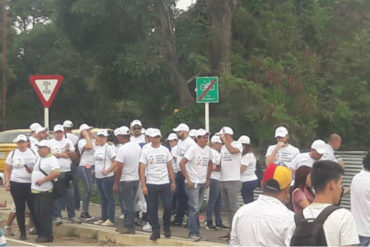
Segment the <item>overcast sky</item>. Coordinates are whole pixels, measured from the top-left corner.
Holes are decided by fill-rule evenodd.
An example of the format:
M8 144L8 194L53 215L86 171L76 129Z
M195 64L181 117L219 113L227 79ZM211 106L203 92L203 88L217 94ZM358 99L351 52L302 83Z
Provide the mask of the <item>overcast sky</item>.
M196 2L196 0L178 0L177 5L178 8L180 9L187 10L188 8L191 4Z

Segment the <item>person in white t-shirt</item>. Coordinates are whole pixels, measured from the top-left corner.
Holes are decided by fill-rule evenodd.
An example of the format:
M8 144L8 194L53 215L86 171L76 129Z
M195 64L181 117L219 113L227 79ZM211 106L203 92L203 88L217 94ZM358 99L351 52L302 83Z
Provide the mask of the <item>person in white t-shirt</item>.
M142 133L142 124L140 120L134 120L130 123L130 127L131 129L132 135L130 139L130 141L135 142L141 146L142 147L146 143L145 139L145 135L143 134Z
M114 164L116 170L114 188L114 192L119 192L123 207L125 208L124 214L124 218L123 227L117 229L118 232L122 234L134 234L135 232L134 225L135 227L135 200L139 184L139 160L141 152L141 148L136 142L130 141L130 132L127 126L122 126L118 132L117 130L117 135L120 138L122 146L118 149L116 158Z
M84 191L82 199L82 210L80 218L84 220L91 220L94 218L89 215L88 209L89 211L90 198L92 193L93 185L93 179L94 163L95 141L96 137L94 135L91 131L92 127L86 124L81 124L79 128L80 133L80 137L77 145L80 156L80 161L78 169L78 176L83 183Z
M177 172L179 172L180 171L179 162L177 158L177 148L178 138L176 134L174 133L170 133L167 138L166 140L167 140L169 146L168 147L170 151L173 158L171 162L172 162L172 166L174 171L174 176L176 177ZM172 200L172 212L176 212L176 204L177 200L176 198L176 194L174 193Z
M229 229L231 230L233 217L239 207L239 203L238 198L242 185L240 178L240 171L242 151L242 143L233 140L233 130L229 127L223 127L219 133L223 145L221 149L221 197L224 203L225 207L225 211L227 212L228 216ZM230 232L224 236L220 238L230 239Z
M73 179L71 170L72 162L71 157L75 156L75 149L73 144L71 140L65 138L64 132L64 128L61 124L54 125L53 132L54 138L49 141L51 152L58 160L60 165L61 171L59 178L65 180L67 188L65 194L55 200L54 205L54 213L55 223L58 225L62 224L61 215L61 209L62 211L66 206L69 220L73 223L81 223L80 219L76 218L74 207L74 188L72 185L72 179Z
M31 135L29 136L29 140L31 147L30 145L31 149L37 141L36 136L36 131L39 127L43 127L38 123L32 123L29 128L31 131Z
M253 194L255 189L258 185L258 179L255 172L256 168L257 159L255 154L252 148L250 138L245 135L241 135L238 140L243 145L243 149L241 163L241 177L242 187L241 192L244 204L250 203L250 202L254 201L254 194Z
M370 189L369 185L370 181L370 153L369 151L363 160L363 169L359 173L354 176L351 185L351 209L357 228L359 236L360 242L359 246L370 246L370 210L369 212L370 204L370 199L369 197L370 193Z
M52 181L60 175L60 167L58 159L53 155L51 154L50 145L48 140L42 140L36 144L38 148L39 159L33 169L31 177L31 188L34 198L34 208L33 212L31 211L38 236L36 239L36 243L53 242L52 225L52 219L54 199L52 195L53 186Z
M183 222L183 218L187 211L188 207L188 200L187 196L185 192L185 180L184 176L182 172L176 172L176 197L177 203L176 201L177 206L176 213L175 217L171 225L178 226L182 226ZM177 146L177 152L176 157L178 165L186 152L191 146L196 144L194 140L189 136L189 126L184 123L180 123L177 127L173 129L179 139Z
M154 129L150 132L151 140L151 144L146 146L142 151L140 159L140 177L143 194L148 196L148 210L150 222L152 228L152 232L150 239L154 241L160 238L160 228L158 214L159 199L161 199L163 208L163 225L165 237L170 237L171 235L170 225L172 192L175 190L176 186L171 162L172 156L167 148L161 145L160 141L161 137L160 129Z
M27 147L27 136L21 134L16 137L15 141L17 145L17 148L9 153L5 161L5 187L7 191L11 190L10 191L14 201L16 209L16 214L18 226L20 233L20 239L22 240L26 239L25 216L25 208L26 202L29 209L32 210L34 205L33 200L31 193L31 174L34 166L36 162L37 157L36 153Z
M325 153L326 151L326 145L324 141L319 139L316 139L311 145L311 147L310 152L302 153L301 153L294 158L287 166L293 170L294 171L296 171L299 167L304 166L312 167L313 163L316 161L320 160Z
M222 145L222 142L219 136L215 135L211 139L211 147L213 159L212 162L212 170L210 178L210 183L208 201L206 209L206 229L215 230L218 228L225 229L229 228L222 223L221 214L221 201L220 184L220 180L221 176L220 172L221 164L220 166L221 159L221 155L220 153ZM212 215L213 211L215 215L215 221L216 225L213 225Z
M37 143L43 140L49 139L48 138L48 129L46 127L40 126L36 129L35 133L36 135L36 141L30 144L32 145L30 146L33 151L37 153L38 151L38 147Z
M288 143L289 138L288 131L285 127L281 126L275 130L275 137L277 141L277 144L269 146L265 155L266 158L265 161L266 166L272 163L287 165L289 163L300 153L299 149Z
M79 138L78 137L78 136L72 133L73 125L72 121L69 120L65 120L63 123L63 125L65 137L66 138L71 140L74 146L77 144Z
M332 134L331 134L326 145L326 153L322 156L321 160L330 160L336 162L342 166L344 169L344 165L343 161L339 160L335 157L335 151L336 151L340 148L342 143L342 139L340 135L334 133Z
M205 190L209 187L212 168L212 164L213 156L211 148L207 146L209 134L205 129L198 129L196 135L197 144L190 147L185 154L180 163L181 170L185 178L186 184L185 190L188 197L188 226L189 236L193 241L197 241L201 240L199 218L199 213L203 202Z
M326 208L331 205L336 205L340 198L342 190L342 177L344 173L344 169L337 163L332 161L324 160L322 161L316 161L313 165L311 173L311 182L316 194L315 198L312 204L303 209L303 214L304 218L317 218L320 213ZM352 214L348 209L341 208L334 211L328 216L324 222L323 227L327 246L351 246L359 244L359 239L354 219Z

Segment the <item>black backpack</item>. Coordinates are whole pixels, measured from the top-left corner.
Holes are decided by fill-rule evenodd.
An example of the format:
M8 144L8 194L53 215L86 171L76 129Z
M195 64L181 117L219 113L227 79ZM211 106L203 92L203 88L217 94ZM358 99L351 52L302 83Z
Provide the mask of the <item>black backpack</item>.
M305 219L303 214L303 210L295 214L294 218L296 226L295 230L290 243L291 246L327 246L325 235L323 228L323 225L328 216L333 212L341 207L331 205L327 207L320 213L316 219L310 218Z

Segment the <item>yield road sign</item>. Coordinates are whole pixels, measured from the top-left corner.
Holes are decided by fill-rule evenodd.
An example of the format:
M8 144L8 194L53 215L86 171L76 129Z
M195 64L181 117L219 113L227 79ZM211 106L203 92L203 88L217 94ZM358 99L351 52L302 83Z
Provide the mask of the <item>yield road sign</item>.
M31 84L35 90L42 103L45 108L49 108L53 101L58 90L60 86L63 81L63 76L59 75L34 75L30 76L29 80Z
M218 77L197 77L196 80L196 102L199 103L218 103L219 101L218 79Z

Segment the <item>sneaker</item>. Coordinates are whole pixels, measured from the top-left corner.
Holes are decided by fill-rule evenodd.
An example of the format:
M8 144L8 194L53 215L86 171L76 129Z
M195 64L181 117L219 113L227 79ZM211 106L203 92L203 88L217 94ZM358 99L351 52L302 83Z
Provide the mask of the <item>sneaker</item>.
M82 212L80 216L81 219L84 220L92 220L95 218L91 216L90 216L88 212Z
M206 229L211 230L216 230L216 225L215 227L212 223L208 223L206 226Z
M201 240L200 236L196 235L190 235L189 238L194 242L200 241Z
M152 233L150 236L150 240L155 241L160 238L160 234L158 233Z
M106 221L100 220L96 221L92 224L96 225L100 225Z
M115 224L113 222L108 219L100 225L105 226L112 226Z
M13 231L12 230L11 226L5 226L4 229L4 235L9 236L14 236L15 235Z
M55 225L61 225L63 223L61 218L59 217L58 216L55 220Z
M53 238L49 238L39 237L34 240L38 243L40 243L53 242Z
M69 218L69 221L72 223L81 224L81 220L79 218L75 217L71 218Z
M142 227L143 231L147 232L151 232L152 230L152 228L150 224L149 223L148 221L143 227L143 229Z
M25 234L21 234L19 238L19 240L26 240L27 238Z
M170 230L166 230L165 229L164 234L166 238L170 238L171 236L171 231Z
M35 227L31 227L30 229L29 227L29 234L34 235L38 234L37 233Z
M119 216L119 220L123 220L124 219L124 215L123 214Z
M125 227L121 228L117 228L116 231L117 232L121 234L135 234L135 230L130 229Z
M182 221L179 221L173 220L171 223L172 226L182 226Z
M226 235L218 237L221 239L225 239L223 240L229 241L230 239L230 233L227 233Z
M230 227L223 225L225 224L219 223L221 224L217 224L216 227L222 229L227 229Z

